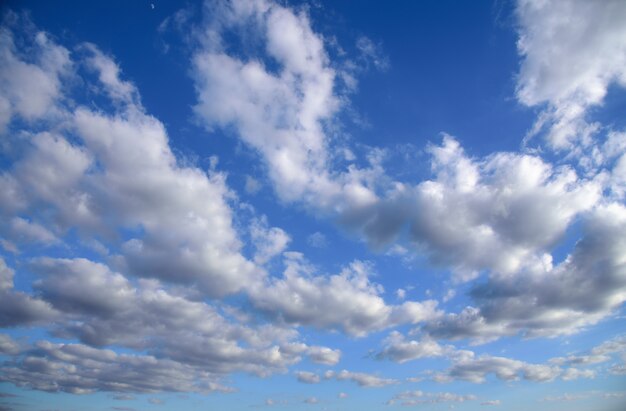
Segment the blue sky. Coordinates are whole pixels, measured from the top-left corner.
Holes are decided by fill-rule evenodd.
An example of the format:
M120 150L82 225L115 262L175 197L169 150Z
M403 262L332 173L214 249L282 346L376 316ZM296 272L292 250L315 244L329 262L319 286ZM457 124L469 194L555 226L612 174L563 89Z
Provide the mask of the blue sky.
M622 2L551 1L438 2L277 2L264 0L192 2L3 2L0 32L0 395L0 410L179 410L508 409L618 411L626 405L626 204L626 4Z

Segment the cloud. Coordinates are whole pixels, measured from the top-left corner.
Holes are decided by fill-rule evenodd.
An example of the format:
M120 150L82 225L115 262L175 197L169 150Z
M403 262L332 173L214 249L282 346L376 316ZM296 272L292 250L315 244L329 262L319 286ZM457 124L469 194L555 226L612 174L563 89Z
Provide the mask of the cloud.
M245 188L246 193L253 195L259 192L261 188L261 183L256 179L250 176L246 176L244 190Z
M582 370L575 368L567 368L564 372L561 378L565 381L575 380L580 378L591 379L595 378L596 372L592 370Z
M310 404L312 405L317 404L319 403L319 399L315 397L309 397L304 400L304 401L306 404Z
M254 257L254 261L258 264L263 264L284 251L291 240L288 234L283 230L277 227L268 227L266 221L262 219L253 223L250 228L250 232L253 244L255 245L256 251Z
M393 331L383 342L384 347L382 351L375 355L377 359L389 359L398 363L402 363L422 358L437 357L445 355L450 352L451 347L442 347L435 341L427 337L419 341L412 340L408 342L403 335L397 331Z
M468 307L459 314L451 314L425 327L433 336L445 338L475 338L479 341L504 335L514 335L521 331L531 337L570 334L585 326L593 324L609 315L626 300L625 263L622 251L626 245L626 208L619 204L612 203L595 209L585 220L582 239L577 243L572 253L560 264L553 266L550 259L512 275L493 276L485 283L475 286L470 294L479 304L479 308Z
M0 334L0 354L5 355L15 355L21 351L19 343L12 339L9 335L5 334Z
M341 357L341 350L334 350L327 347L323 347L313 346L315 347L310 347L307 351L310 359L315 363L327 365L336 365L339 361Z
M320 382L320 376L314 373L310 372L302 371L297 371L296 374L297 380L300 382L310 384L316 384Z
M268 284L247 290L251 300L256 307L291 324L309 325L324 329L340 329L352 335L361 336L373 331L404 323L415 324L438 316L436 309L436 302L431 300L420 302L406 302L401 305L388 306L380 296L382 289L379 285L369 282L371 267L367 263L355 261L338 274L329 276L314 276L313 269L300 253L285 253L286 268L282 278L271 279Z
M583 0L572 0L553 2L534 0L521 0L517 2L516 13L519 23L518 52L523 58L517 81L517 99L525 105L545 107L535 126L535 132L545 125L548 129L548 144L555 149L573 148L576 144L589 145L592 134L600 127L597 123L589 124L585 117L589 109L602 103L611 83L626 87L626 30L622 23L626 17L626 5L619 1L605 3L587 2Z
M413 406L421 404L433 404L454 402L461 403L468 401L472 401L478 398L474 395L462 395L446 392L428 393L418 390L413 391L405 391L395 395L393 398L387 401L387 405L395 405L396 403L403 406Z
M626 336L622 335L606 341L597 346L593 347L587 354L579 355L569 355L566 357L560 357L552 358L549 362L559 365L575 365L584 366L606 362L610 360L612 354L626 353Z
M503 357L496 357L488 355L484 355L477 357L472 352L466 351L461 351L456 354L454 358L452 367L443 373L435 376L435 380L439 382L448 382L456 380L466 381L476 383L482 383L486 381L487 375L494 374L498 379L506 381L514 381L522 378L526 380L538 382L552 381L560 375L562 370L558 367L554 366L539 364L531 364Z
M50 392L66 392L76 394L101 391L153 393L161 391L184 392L203 392L220 391L227 392L232 390L212 381L213 377L199 367L190 366L166 359L160 359L147 355L118 354L111 350L104 350L93 348L80 344L55 344L45 341L40 341L20 357L5 363L0 381L13 383L18 386Z
M429 150L433 157L432 167L437 179L423 182L416 187L416 208L420 211L411 225L412 240L430 253L434 261L457 267L460 272L487 269L502 273L511 273L520 270L523 264L536 253L551 247L559 240L574 217L592 208L600 198L602 185L598 182L579 179L573 170L566 167L554 168L537 157L510 153L496 153L482 160L475 161L467 156L458 141L445 135L441 146L431 146Z
M98 347L117 345L145 351L158 357L188 365L202 367L203 371L218 375L238 371L262 375L285 370L289 366L300 361L302 355L309 355L315 361L329 364L339 359L340 351L318 346L310 347L294 340L298 336L295 331L267 324L251 327L229 321L212 306L203 302L194 301L168 291L157 282L143 280L137 288L120 274L112 271L105 265L82 259L48 259L36 259L31 268L43 279L34 282L34 286L44 301L66 315L56 322L55 334L67 338L76 338L87 344Z
M389 58L383 53L382 46L373 42L372 40L364 36L362 36L357 39L356 46L361 54L359 60L367 65L372 64L377 70L384 71L388 70L390 66Z
M98 75L98 91L114 103L112 114L78 105L70 112L57 105L64 118L63 127L54 126L54 118L48 128L54 130L32 134L30 139L18 142L23 146L22 154L2 176L0 183L9 193L3 206L16 236L51 243L57 234L76 227L82 235L121 248L119 263L131 273L141 277L154 277L180 283L196 285L208 295L221 296L239 291L245 285L263 276L263 272L241 254L242 245L233 224L233 215L228 202L232 195L225 183L225 175L212 171L207 173L195 167L180 164L170 148L166 131L162 123L145 112L139 101L138 91L133 84L120 78L121 71L112 59L101 52L92 44L82 46L78 56L87 68ZM57 54L60 47L47 40L38 46ZM38 217L29 221L17 216L15 212L26 213ZM2 58L20 59L11 53ZM14 76L19 75L17 69L10 72ZM51 233L47 226L56 227ZM4 27L5 37L10 32Z
M44 117L56 115L55 110L55 103L62 98L61 83L63 78L69 75L72 69L69 50L54 43L45 32L37 31L26 16L9 11L4 14L0 34L0 53L2 57L3 70L0 74L0 133L4 133L14 117L18 117L28 122L32 122ZM32 39L28 62L22 50L17 50L13 31L16 27L25 30Z
M0 326L4 328L27 325L33 325L39 323L44 323L55 318L57 313L50 305L23 292L14 290L14 283L13 282L14 272L6 263L2 257L0 257Z
M442 144L428 146L435 178L413 185L394 180L383 169L384 150L374 148L366 150L364 162L353 157L336 159L332 156L336 143L325 126L335 121L342 108L342 90L334 86L337 73L329 61L321 35L314 32L306 12L259 0L248 3L236 1L212 9L204 18L202 40L195 50L192 61L197 100L195 111L209 131L216 127L228 129L260 155L276 193L284 202L303 204L316 215L328 216L363 238L375 249L383 249L395 241L412 244L415 252L428 255L435 264L452 267L458 281L472 280L485 270L508 274L522 270L527 262L540 263L564 235L571 223L598 204L602 196L604 177L582 179L572 167L551 165L537 156L502 152L476 159L469 157L455 138L444 136ZM230 53L229 42L232 37L252 43L243 56ZM255 34L255 42L241 30L243 26ZM372 49L372 42L362 41L362 49Z
M398 380L382 378L375 375L365 373L353 372L346 370L344 370L337 372L331 370L324 372L324 379L335 379L339 381L352 381L363 387L367 387L378 388L399 383Z
M328 246L328 241L326 237L323 233L319 232L315 232L307 237L307 243L311 246L317 248L324 248Z
M487 401L481 402L480 406L481 405L486 406L497 406L501 405L501 401L499 400L489 400Z

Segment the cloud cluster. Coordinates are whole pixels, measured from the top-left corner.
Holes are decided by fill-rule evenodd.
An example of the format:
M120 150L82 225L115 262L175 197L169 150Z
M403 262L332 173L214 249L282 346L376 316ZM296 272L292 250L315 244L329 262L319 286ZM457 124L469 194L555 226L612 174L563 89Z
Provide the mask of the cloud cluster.
M23 261L22 268L36 275L31 294L13 289L14 272L0 257L0 324L4 327L43 324L58 338L79 340L82 344L54 344L44 341L19 352L11 341L2 340L2 352L14 356L3 370L3 381L40 390L78 392L101 390L152 392L161 391L209 391L221 389L217 381L235 370L261 375L282 372L308 355L313 362L332 366L339 361L341 351L297 342L298 332L291 328L266 324L246 324L219 311L218 305L207 303L205 297L219 297L241 291L244 287L261 287L266 272L259 265L283 250L289 239L283 231L261 222L251 231L258 250L253 262L244 257L229 202L234 198L225 182L225 176L212 170L208 172L178 161L170 147L164 125L144 111L136 87L120 77L121 71L115 62L91 44L82 44L71 61L69 51L25 23L29 29L20 35L33 41L42 58L29 63L12 44L12 26L2 26L3 59L17 68L1 75L14 77L37 69L54 74L46 65L54 63L48 54L66 58L73 75L89 80L93 73L97 81L91 90L112 104L106 111L76 103L71 111L55 101L70 100L70 84L54 88L56 95L46 97L46 105L54 108L55 116L39 113L44 131L19 130L29 118L20 108L20 99L11 95L12 82L0 82L2 96L10 96L11 109L3 127L13 131L6 136L15 147L8 167L1 173L2 199L0 213L11 225L2 227L3 247L11 252L35 243L48 247L63 243L70 234L79 237L73 253L80 255L84 248L101 254L102 262L79 257L65 258L39 257ZM123 347L143 353L139 355L122 355L103 347ZM141 382L142 374L154 376Z
M54 392L61 391L76 394L81 394L98 391L133 392L149 393L162 391L183 392L193 392L232 391L232 389L215 382L215 377L210 373L202 370L202 368L148 355L140 355L118 354L114 351L97 349L81 344L55 344L45 341L40 341L22 354L4 365L0 381L13 383L18 386L45 391Z
M2 57L2 71L0 75L0 133L4 132L13 117L18 117L27 122L32 123L42 118L57 115L55 108L58 100L62 98L61 84L63 78L70 74L72 63L69 57L69 51L63 47L57 45L43 32L35 32L27 60L25 51L18 48L13 31L21 26L30 26L29 21L22 16L12 12L8 12L4 14L0 32L0 53Z
M138 102L137 91L132 84L120 79L118 66L89 43L83 47L84 58L80 61L87 71L94 70L99 80L99 87L118 105L112 115L80 105L70 113L57 106L65 120L61 123L51 122L47 131L32 134L27 141L12 140L22 147L22 155L2 174L0 182L6 197L2 203L3 215L13 220L13 228L4 241L13 242L29 238L41 242L50 242L71 228L78 228L85 237L97 240L119 249L118 265L138 276L196 285L208 295L220 296L238 291L263 273L241 255L241 244L232 223L233 217L227 200L231 195L221 174L205 172L197 168L180 165L170 148L164 125L146 113ZM40 45L64 56L70 55L67 50L48 41ZM2 58L20 62L20 55L9 48ZM37 220L24 220L23 215L34 216Z
M482 160L475 160L467 156L458 141L446 135L440 146L431 146L432 167L437 179L421 182L415 189L415 217L411 225L411 240L430 253L436 262L457 267L461 273L487 269L506 274L519 271L527 260L531 260L553 246L562 236L574 217L592 208L601 198L602 183L594 180L580 179L572 168L564 167L555 167L534 156L509 153L496 153Z
M456 353L452 367L443 373L435 375L435 380L439 382L448 382L456 380L468 381L475 383L481 383L485 382L488 375L493 373L499 380L510 381L517 380L521 378L532 381L551 381L558 377L561 373L561 369L556 366L537 364L531 364L503 357L497 357L486 355L476 357L471 351L461 351Z
M367 387L378 388L399 383L399 381L394 379L382 378L376 375L365 373L355 372L344 370L337 372L331 370L324 372L324 379L335 379L339 381L352 381L362 387Z
M398 363L402 363L422 358L437 357L446 355L450 353L452 349L451 347L444 347L440 345L434 340L427 337L419 341L413 340L407 341L405 337L397 331L393 331L383 342L384 346L383 350L376 355L376 359L388 359Z
M427 300L422 302L408 301L398 305L388 305L380 295L383 290L381 286L370 281L371 266L361 261L355 261L338 274L327 276L315 275L314 270L298 252L285 253L285 270L282 277L271 279L269 283L257 288L249 288L248 293L254 305L260 309L274 315L288 323L313 326L323 329L339 329L352 335L361 336L369 332L386 328L401 324L415 324L436 318L441 313L436 309L437 301Z
M34 298L26 293L14 289L13 276L14 278L14 270L7 266L4 259L0 256L0 327L11 327L19 325L31 325L39 323L44 323L55 318L58 313L47 303Z
M572 253L562 262L554 266L549 258L541 263L511 275L493 276L486 282L473 287L471 295L479 304L478 308L470 307L458 314L450 314L426 327L433 336L444 338L472 338L485 340L503 335L513 335L521 331L530 336L549 336L573 333L581 328L595 323L613 312L626 300L626 261L623 256L626 245L626 207L613 203L595 209L585 221L582 239L577 243Z
M548 128L548 144L555 149L577 149L579 145L588 146L593 135L601 125L597 123L588 123L586 115L590 108L602 104L610 85L615 84L626 87L626 31L623 22L626 17L626 5L621 1L597 2L587 2L583 0L570 0L554 2L535 0L519 0L517 4L516 12L519 23L518 51L523 58L518 78L517 99L527 106L545 106L532 132L536 134L543 126Z
M15 342L2 336L2 352L17 355L3 380L33 388L74 392L74 388L87 390L154 391L164 390L185 391L202 391L194 384L215 383L229 373L240 371L261 375L284 371L307 355L318 364L335 365L340 357L340 352L326 347L310 346L294 340L298 336L295 331L270 325L247 326L229 320L211 305L168 292L155 281L141 280L141 287L135 287L124 277L102 264L82 259L63 259L41 258L31 263L31 268L41 279L33 283L42 304L50 304L60 314L52 331L57 337L80 340L82 344L54 345L45 341L39 342L36 347L24 350L19 349ZM128 361L139 369L123 371L138 379L143 372L151 372L157 380L152 388L131 380L117 387L113 385L115 375ZM73 346L90 357L95 356L103 360L95 365L79 356L60 355ZM126 347L148 355L119 356L104 346ZM178 378L178 382L168 382L169 377L175 379L170 373L187 374L185 378Z
M145 111L138 88L123 78L121 67L93 44L83 43L71 52L19 15L8 12L0 29L0 134L5 140L0 147L7 160L0 174L0 246L19 263L12 266L35 277L28 287L14 287L15 271L0 256L0 327L44 326L55 338L79 342L21 344L0 333L0 354L8 356L0 380L44 391L191 392L231 391L222 382L229 373L242 372L263 376L285 371L306 356L317 365L337 366L342 352L301 342L298 326L359 336L407 324L416 326L417 340L391 330L375 358L402 363L424 358L449 357L452 367L434 376L437 381L483 382L492 374L503 381L595 378L596 370L581 367L607 362L624 351L624 337L609 341L584 354L555 358L544 365L458 350L439 341L469 338L479 343L505 336L549 337L573 333L613 314L626 300L626 146L624 133L612 132L591 151L585 171L567 164L567 159L555 165L537 155L501 152L477 158L467 154L457 139L445 134L441 143L428 145L433 177L415 184L397 181L384 170L384 150L369 147L362 160L346 153L334 127L346 99L336 80L344 74L329 60L324 35L314 32L306 10L292 8L267 0L237 0L205 4L202 27L196 29L190 66L197 97L193 110L208 131L217 126L231 131L260 156L276 194L285 203L300 204L319 217L331 217L377 250L394 245L428 257L432 263L451 269L454 282L479 280L468 288L471 305L456 313L444 313L436 300L406 301L406 289L397 289L397 304L387 303L371 263L356 260L332 274L322 274L300 253L288 250L291 235L255 214L241 225L234 206L241 205L214 162L208 171L175 156L164 124ZM548 143L557 150L587 147L600 125L587 123L585 113L602 102L611 83L626 84L625 6L617 1L604 6L571 0L555 3L520 0L516 12L520 22L519 50L523 57L516 97L527 106L546 105L535 127L549 126ZM298 381L313 384L326 380L351 381L365 388L399 384L399 380L345 370L319 373L296 371ZM389 401L405 405L476 400L476 396L414 391L399 394ZM582 236L564 261L554 262L550 253L577 222ZM389 65L376 44L363 36L356 47L380 69ZM317 231L307 239L311 247L328 247L325 235ZM75 80L84 83L89 105L71 91ZM248 177L245 190L255 194L264 183ZM283 273L268 273L271 261L282 260ZM235 37L245 53L235 53L229 42ZM608 371L623 375L624 364L612 364ZM37 257L22 257L21 250L36 250ZM228 306L229 296L242 306ZM444 304L456 294L449 289ZM603 24L591 26L591 16Z
M329 61L322 35L313 31L307 14L265 1L249 2L234 1L210 8L193 61L193 73L198 101L196 112L208 128L225 127L260 154L267 168L269 178L278 196L285 201L301 203L315 212L329 215L360 235L375 248L383 247L396 240L412 243L416 252L428 254L433 262L454 268L459 280L473 279L482 269L508 274L525 269L525 263L541 264L575 219L597 205L605 188L603 177L582 178L572 167L551 165L537 156L498 152L479 160L469 157L454 138L445 135L442 144L429 146L435 178L413 185L393 180L384 170L382 150L372 149L367 152L364 166L352 155L344 165L330 155L339 143L326 126L340 113L342 96L340 88L333 86L338 73ZM232 52L227 33L246 43L245 57ZM522 15L525 5L520 5L518 14Z

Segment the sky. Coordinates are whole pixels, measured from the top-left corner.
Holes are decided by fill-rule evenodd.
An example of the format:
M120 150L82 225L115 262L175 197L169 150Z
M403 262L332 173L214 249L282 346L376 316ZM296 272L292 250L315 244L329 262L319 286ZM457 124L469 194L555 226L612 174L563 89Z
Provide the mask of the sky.
M528 410L617 411L626 408L626 14L626 1L532 0L383 2L257 0L57 2L8 0L0 6L0 409L9 410L396 410Z

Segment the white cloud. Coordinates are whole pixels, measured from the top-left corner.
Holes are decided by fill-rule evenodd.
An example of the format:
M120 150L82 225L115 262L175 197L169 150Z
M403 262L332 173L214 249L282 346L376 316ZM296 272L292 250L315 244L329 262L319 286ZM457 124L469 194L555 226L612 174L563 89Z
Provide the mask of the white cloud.
M566 167L554 168L537 157L507 153L496 153L480 161L473 160L466 155L458 142L449 136L444 136L442 145L429 147L433 157L432 166L438 178L420 183L415 189L417 214L411 228L413 240L421 247L430 252L435 261L456 266L462 271L489 269L502 273L516 272L536 253L553 246L561 237L575 216L592 208L600 198L602 186L599 182L579 179L574 171Z
M334 350L327 347L321 347L316 346L308 348L307 352L310 359L315 363L327 365L336 365L340 361L341 355L341 350Z
M400 383L398 380L382 378L372 374L353 372L346 370L344 370L337 372L329 370L324 373L324 379L331 379L333 378L339 381L352 381L359 385L359 386L377 388Z
M390 66L390 62L388 57L383 52L381 44L377 44L369 38L361 35L357 40L356 46L361 54L359 63L365 63L365 65L372 64L377 70L384 71L388 70Z
M291 240L288 234L283 230L277 227L268 227L266 219L263 219L254 221L250 228L251 239L256 249L254 257L254 261L260 265L264 264L274 257L278 255L284 251Z
M309 384L316 384L320 382L320 376L314 373L305 371L300 371L296 372L297 381Z
M601 199L604 178L582 179L572 168L552 165L535 156L510 153L496 153L481 159L469 158L455 139L445 135L442 145L429 147L435 178L413 186L392 180L383 169L384 150L368 149L366 167L358 166L356 160L333 158L335 144L325 125L334 121L341 108L342 92L334 86L337 73L329 61L321 36L313 31L306 12L259 0L250 2L234 1L205 15L202 40L192 59L197 99L196 112L209 129L216 126L234 129L239 138L258 152L267 167L269 178L278 196L284 201L301 203L317 214L329 215L342 225L360 234L374 248L381 249L398 239L402 243L408 225L409 239L418 253L427 253L434 263L453 267L458 281L474 280L483 269L508 274L520 271L526 263L540 264L578 216L592 209ZM256 35L255 52L242 55L229 54L227 33L245 42L250 40L242 30L244 26ZM362 41L362 49L372 49L372 42Z
M528 106L547 105L534 128L538 129L544 125L549 128L548 143L555 149L571 148L577 144L589 145L592 134L600 125L587 123L585 116L589 108L602 104L610 85L615 83L626 87L626 29L623 22L626 18L626 4L620 1L592 2L581 0L568 0L552 2L537 0L519 0L515 11L519 20L518 50L523 59L518 78L517 95L519 101Z
M6 265L6 263L3 258L0 257L0 290L4 291L5 290L9 290L13 288L13 283L14 271Z
M439 315L436 309L436 302L432 300L421 302L406 302L400 305L388 306L381 297L382 287L369 281L371 268L367 263L355 261L338 274L329 276L314 275L314 270L299 253L289 252L285 254L286 268L281 278L269 279L269 283L261 286L249 288L248 293L255 306L292 324L309 325L324 329L340 329L350 334L361 336L373 331L404 323L414 324L431 319Z
M582 370L575 368L569 368L564 371L561 378L566 381L575 380L580 378L591 379L595 378L596 372L592 370Z
M18 354L21 350L19 343L10 336L6 334L0 334L0 354L5 355L13 355Z
M340 352L326 347L307 345L296 340L298 334L294 330L268 324L258 324L251 326L228 320L214 307L204 302L195 301L167 290L155 280L141 280L139 286L134 286L124 277L101 264L82 259L58 259L46 258L35 260L31 265L31 270L42 278L33 285L43 301L64 314L57 317L53 325L55 335L68 339L78 339L83 343L96 347L119 346L140 351L183 367L199 368L207 378L217 381L225 374L238 371L264 376L284 371L307 355L315 362L334 365L339 359ZM94 389L110 389L105 386Z
M482 402L481 401L481 405L486 406L497 406L501 405L501 401L499 400L490 400Z
M10 11L4 14L3 24L0 28L0 55L2 55L2 70L0 74L0 134L4 132L14 116L18 116L26 121L31 122L47 116L55 115L55 104L61 97L61 82L63 77L70 75L73 67L69 57L70 53L66 48L54 44L46 33L36 30L25 16L16 14ZM13 31L17 27L27 30L32 49L29 54L28 62L22 51L16 49Z
M92 45L87 45L81 50L87 65L99 74L99 88L116 103L112 114L78 105L71 113L65 111L63 127L52 127L58 131L34 134L24 143L23 153L2 176L0 185L7 189L5 211L12 223L13 237L53 242L55 234L75 227L86 237L110 245L112 241L122 250L117 263L129 272L141 277L154 277L174 282L196 285L209 296L221 296L239 291L245 285L261 278L266 274L241 254L242 245L234 228L232 211L228 203L232 195L226 184L224 175L214 171L207 173L192 166L181 165L170 148L166 131L162 123L145 113L139 102L138 92L132 84L119 78L120 71L115 62ZM267 260L285 238L284 232L273 230L268 235L275 243L265 245L258 257ZM58 47L47 40L39 45L56 54ZM29 221L17 216L17 212L29 214L38 218Z
M307 243L311 246L317 248L324 248L328 246L328 241L326 237L323 233L319 232L315 232L307 237Z
M451 352L451 347L443 347L433 340L427 337L419 341L412 340L407 341L403 335L397 331L394 331L383 341L384 349L375 356L380 359L389 359L398 363L402 363L422 358L437 357L445 355Z
M8 232L5 236L15 243L27 242L28 243L38 243L50 245L58 242L59 241L56 235L41 225L20 217L14 217L10 222L8 226Z
M147 355L118 354L111 350L98 349L80 344L56 344L45 341L40 341L18 358L4 365L2 380L27 388L51 392L66 392L76 394L82 394L97 391L131 392L152 393L161 391L180 392L201 392L206 393L214 391L231 392L232 388L226 387L216 382L214 377L197 367Z
M7 266L4 259L0 256L0 327L5 328L17 326L32 325L40 323L44 323L54 319L58 313L47 303L31 296L25 293L14 289L14 270Z
M626 300L626 285L625 279L626 262L623 251L626 247L626 207L613 203L597 208L586 217L582 237L570 255L560 264L553 266L550 259L511 275L493 276L485 283L475 286L470 295L479 303L479 308L468 307L459 314L450 314L426 327L433 336L446 338L474 338L480 341L504 335L512 335L522 332L531 337L571 334L586 326L596 323L609 315Z
M513 381L522 378L526 380L543 382L548 381L552 381L560 375L562 370L558 367L554 366L538 364L531 364L520 361L502 357L497 357L486 355L477 357L471 352L465 351L460 353L454 358L452 367L443 373L436 376L435 380L439 382L447 382L455 380L469 381L475 383L482 383L486 381L487 375L493 374L499 379L506 381Z

